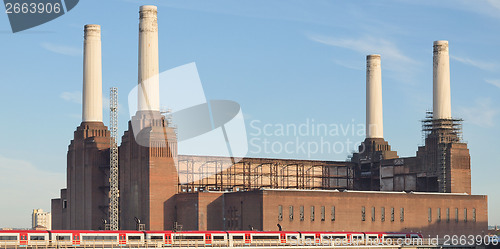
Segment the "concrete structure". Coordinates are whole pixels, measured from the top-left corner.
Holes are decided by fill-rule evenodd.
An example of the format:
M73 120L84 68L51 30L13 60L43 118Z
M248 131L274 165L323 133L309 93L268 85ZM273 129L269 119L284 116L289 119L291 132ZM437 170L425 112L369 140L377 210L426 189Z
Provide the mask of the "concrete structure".
M380 55L367 55L366 76L366 134L367 138L383 138L383 119L382 96L381 62Z
M382 98L381 65L381 59L380 55L368 55L366 58L367 62L366 67L366 138L363 143L359 146L359 152L354 154L351 161L355 162L355 172L353 182L353 189L364 190L381 190L381 183L379 178L380 172L379 166L381 161L385 159L391 159L398 158L397 152L391 150L391 147L388 142L383 139L383 121Z
M120 185L120 229L137 229L136 219L141 220L147 230L167 230L172 229L175 213L175 205L174 198L178 188L178 180L175 162L177 155L177 141L174 128L170 127L166 119L159 111L159 84L157 6L141 6L140 11L139 38L139 92L138 111L129 123L128 130L124 133L119 151L120 167L119 171Z
M74 133L74 137L68 148L67 161L67 189L62 189L60 198L52 200L52 211L54 215L53 224L54 228L75 229L93 229L104 228L103 220L107 219L109 201L108 197L109 185L109 158L110 134L108 128L102 123L102 98L100 44L100 27L96 25L85 25L84 57L83 108L82 122Z
M159 111L159 65L158 42L157 6L146 5L140 7L139 41L139 58L138 85L139 83L138 92L138 110L141 111L149 110L154 111Z
M451 118L449 103L449 67L445 66L448 56L441 53L447 43L435 42L435 85L435 114L429 112L422 129L426 138L424 146L419 147L415 157L400 158L383 137L382 99L380 55L367 55L366 94L367 137L349 162L259 158L246 158L234 164L225 157L177 155L177 132L159 110L157 10L155 6L142 6L140 10L139 39L139 83L138 110L130 121L119 148L120 208L120 229L168 230L181 228L185 230L278 230L278 223L287 230L415 231L428 235L459 234L475 235L487 230L487 196L470 195L470 156L466 144L461 141L460 120ZM67 189L62 189L60 198L52 200L53 229L99 229L104 227L102 220L107 218L109 184L108 180L110 139L109 132L96 115L84 114L85 118L77 129L68 149ZM102 109L101 103L97 101L84 106L84 111ZM98 89L97 80L84 80L87 89ZM84 98L94 102L97 92L84 90ZM84 78L91 78L97 67L89 66ZM85 50L97 48L86 44Z
M448 41L439 40L434 42L433 49L433 117L435 119L451 119L451 105L450 82L449 50Z
M32 215L32 229L41 229L43 228L47 230L51 230L52 228L52 222L51 213L49 212L44 212L43 209L34 209Z
M83 87L82 110L82 122L102 122L102 73L101 50L101 34L99 25L85 25L84 34L84 49L83 72Z

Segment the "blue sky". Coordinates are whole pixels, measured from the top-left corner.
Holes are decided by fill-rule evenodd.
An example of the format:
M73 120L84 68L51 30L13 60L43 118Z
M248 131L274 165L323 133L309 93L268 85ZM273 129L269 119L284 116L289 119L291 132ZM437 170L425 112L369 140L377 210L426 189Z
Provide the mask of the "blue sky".
M121 109L118 134L123 134L128 122L127 94L137 83L138 11L142 4L158 4L160 72L195 61L208 99L229 99L240 103L246 120L248 137L255 144L249 146L249 156L334 160L345 160L354 146L333 152L291 153L272 149L266 153L263 149L264 142L284 144L297 138L292 134L281 135L278 130L281 125L332 124L345 129L353 126L357 132L327 136L317 135L302 136L303 141L360 142L364 136L358 132L365 119L365 55L374 53L381 54L383 87L385 138L401 156L414 156L418 146L423 144L420 121L432 107L432 43L436 40L449 40L452 96L452 116L464 119L464 140L468 143L472 160L472 193L488 195L490 225L500 224L500 200L498 174L499 163L494 156L500 135L500 1L288 1L96 1L84 0L65 15L53 21L23 32L12 34L6 14L0 14L0 61L2 80L0 95L1 110L0 138L0 227L29 227L32 208L50 209L50 199L58 196L59 189L65 187L67 147L81 119L83 25L100 24L102 28L103 92L106 99L111 85L119 88ZM256 134L266 126L273 135ZM104 123L108 126L108 110L104 109Z

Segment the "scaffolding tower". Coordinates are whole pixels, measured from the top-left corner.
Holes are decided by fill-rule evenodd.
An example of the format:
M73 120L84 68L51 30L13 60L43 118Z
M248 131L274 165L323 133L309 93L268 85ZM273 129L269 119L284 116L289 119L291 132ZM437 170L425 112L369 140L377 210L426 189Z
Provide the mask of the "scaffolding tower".
M431 155L428 159L430 164L434 166L438 177L438 191L444 193L448 192L447 186L448 182L447 168L449 164L447 161L448 155L449 144L455 143L459 143L463 140L462 133L462 127L463 119L452 118L444 119L433 119L433 111L427 111L425 119L422 122L422 133L426 146L435 149L436 153Z
M110 175L109 182L110 180L109 203L109 219L110 223L109 226L110 230L119 230L119 212L118 208L119 200L119 193L118 162L118 149L117 142L118 120L118 91L116 87L112 87L110 90L110 104L109 102L110 110Z

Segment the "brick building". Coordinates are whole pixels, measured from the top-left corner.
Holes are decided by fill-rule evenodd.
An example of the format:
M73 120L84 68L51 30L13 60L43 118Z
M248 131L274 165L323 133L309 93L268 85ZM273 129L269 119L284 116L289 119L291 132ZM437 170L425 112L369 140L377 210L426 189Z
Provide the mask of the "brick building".
M157 10L155 6L142 6L140 12L139 37L139 81L138 108L123 136L119 151L120 229L137 229L140 222L146 230L169 230L173 229L194 230L278 230L280 225L285 230L311 231L315 230L336 231L341 230L362 231L406 231L421 232L426 235L460 234L481 234L487 230L487 196L471 195L471 170L469 149L461 139L461 120L451 118L449 86L448 42L438 40L434 45L434 111L422 122L426 145L419 147L415 157L400 158L383 136L381 77L380 55L367 55L367 137L349 162L311 160L244 158L238 162L226 157L177 155L177 136L173 125L159 112ZM109 188L109 158L110 136L109 131L102 121L102 97L100 63L100 27L96 25L85 25L83 113L82 122L76 131L68 149L67 188L61 190L60 197L52 200L52 229L103 229L108 218Z

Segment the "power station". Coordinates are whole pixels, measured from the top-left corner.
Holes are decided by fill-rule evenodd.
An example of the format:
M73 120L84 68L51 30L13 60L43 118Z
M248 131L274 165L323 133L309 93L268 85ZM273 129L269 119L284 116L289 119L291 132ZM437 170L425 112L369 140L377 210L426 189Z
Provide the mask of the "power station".
M52 229L93 230L104 229L111 218L112 228L119 210L118 228L122 230L252 230L275 231L281 229L289 231L368 231L421 232L424 236L449 234L466 235L478 235L487 230L487 195L471 195L471 170L469 150L461 138L461 119L451 117L449 50L447 41L435 41L433 49L433 109L422 122L422 130L425 135L425 145L418 148L416 157L399 157L384 138L382 100L381 55L368 55L366 67L366 138L349 162L341 161L247 158L235 163L226 157L178 155L176 128L160 111L157 7L153 6L141 6L139 28L138 99L137 113L132 117L118 147L118 169L119 195L116 189L116 177L110 164L116 135L105 126L102 120L102 77L100 25L85 25L84 41L83 98L82 121L76 130L68 148L67 161L67 187L61 190L60 197L52 200ZM109 206L114 203L119 196L119 208Z

